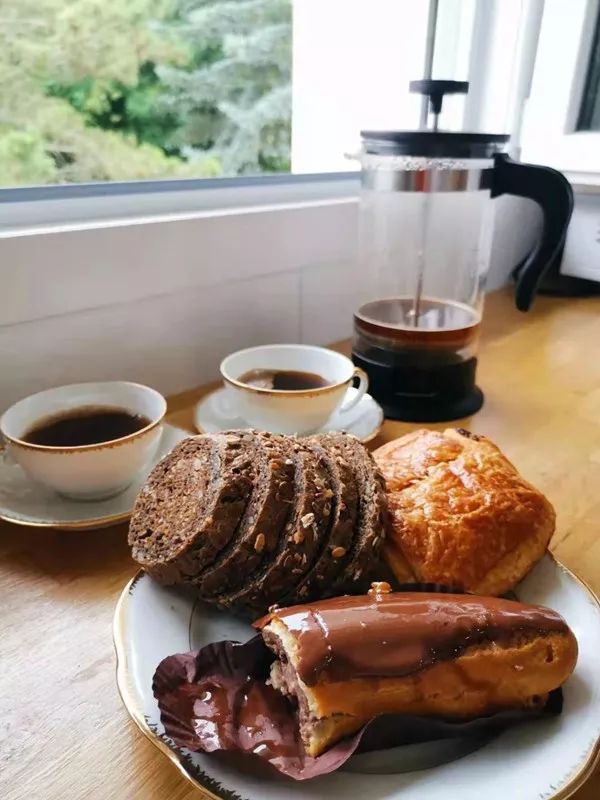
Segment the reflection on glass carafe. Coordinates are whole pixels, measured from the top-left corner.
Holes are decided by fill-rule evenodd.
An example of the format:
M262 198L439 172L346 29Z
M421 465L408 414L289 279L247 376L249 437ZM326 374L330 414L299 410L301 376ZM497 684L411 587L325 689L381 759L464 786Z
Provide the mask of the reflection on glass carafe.
M520 271L516 289L516 304L520 310L528 310L541 274L563 244L572 208L572 191L563 175L548 168L516 163L500 152L509 138L503 134L439 132L435 122L432 130L408 131L363 131L359 260L367 289L354 315L353 359L369 376L371 394L380 402L387 417L412 421L446 421L476 413L483 403L483 394L476 385L477 348L486 276L489 264L493 227L494 197L505 193L529 197L540 204L545 217L541 240ZM429 95L434 115L439 113L445 92L467 92L467 83L433 80L412 82L411 89Z

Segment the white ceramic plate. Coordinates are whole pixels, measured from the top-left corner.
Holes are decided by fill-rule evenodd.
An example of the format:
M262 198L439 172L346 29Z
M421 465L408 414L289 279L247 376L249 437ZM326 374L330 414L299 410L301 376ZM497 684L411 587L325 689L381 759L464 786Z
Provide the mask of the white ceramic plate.
M149 472L161 458L169 452L181 440L194 434L174 426L164 423L162 435L156 455L125 491L109 499L98 501L75 501L61 496L31 481L20 466L13 461L3 458L0 451L0 519L17 524L42 528L92 530L116 524L129 518L138 493Z
M127 710L144 733L173 761L183 774L207 796L232 800L275 800L301 798L309 800L328 800L332 798L388 800L482 800L565 800L590 776L600 752L600 602L584 584L547 554L518 588L518 596L522 601L546 605L560 612L574 631L579 643L579 660L574 674L564 688L564 709L561 717L524 724L507 731L479 750L435 768L392 774L373 774L370 769L361 770L359 756L350 761L346 769L305 783L276 776L268 781L223 758L181 750L165 736L151 687L154 669L165 656L194 649L212 641L227 639L245 640L254 634L251 628L227 614L206 609L176 591L162 587L141 572L124 589L115 613L114 636L118 662L117 677L119 689ZM404 769L410 761L396 748ZM418 756L409 755L414 764L422 764Z
M384 416L381 407L369 394L365 394L355 408L343 414L335 412L324 426L316 432L340 431L344 430L354 435L363 442L367 442L373 439L379 432L383 423ZM222 430L247 428L249 423L229 409L228 403L230 398L225 403L226 391L223 387L205 396L196 406L194 418L196 427L200 432L209 433L214 433ZM350 386L347 396L349 398L356 394L357 390Z

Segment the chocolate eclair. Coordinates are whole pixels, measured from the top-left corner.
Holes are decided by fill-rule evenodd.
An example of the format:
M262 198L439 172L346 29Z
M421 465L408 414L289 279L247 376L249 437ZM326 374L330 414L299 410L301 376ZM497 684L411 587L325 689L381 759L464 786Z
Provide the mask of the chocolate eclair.
M577 640L563 619L551 609L502 599L453 594L421 593L390 593L388 585L374 584L369 596L346 596L273 611L255 623L268 647L276 654L269 680L274 687L297 703L301 736L308 755L317 756L341 738L358 730L369 718L386 713L400 713L460 720L516 708L538 708L546 702L547 693L560 686L573 671L577 657Z

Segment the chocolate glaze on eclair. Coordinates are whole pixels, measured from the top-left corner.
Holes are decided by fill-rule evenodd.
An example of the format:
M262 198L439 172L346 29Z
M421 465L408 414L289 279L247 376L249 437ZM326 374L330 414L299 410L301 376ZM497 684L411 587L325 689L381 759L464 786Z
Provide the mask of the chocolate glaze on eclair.
M566 623L557 613L549 609L497 598L428 593L375 593L369 596L339 597L311 604L276 610L276 615L296 641L296 673L307 686L314 686L319 680L338 681L362 677L384 677L408 675L442 660L455 657L469 646L493 639L509 638L520 632L564 632L568 630ZM267 615L255 623L256 628L263 629L274 616Z

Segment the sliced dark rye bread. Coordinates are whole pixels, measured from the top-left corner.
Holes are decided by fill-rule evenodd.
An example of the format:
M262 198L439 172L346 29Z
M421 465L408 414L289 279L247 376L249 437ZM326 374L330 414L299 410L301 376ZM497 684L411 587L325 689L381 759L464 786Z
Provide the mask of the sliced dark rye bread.
M331 434L326 445L319 436L310 437L311 446L322 454L331 479L332 491L330 514L330 525L328 533L323 539L319 554L312 567L289 599L293 602L303 602L324 596L340 573L346 561L346 556L351 550L358 517L358 487L356 477L353 470L342 454L342 448L335 445L335 434Z
M193 437L178 444L151 472L137 499L130 522L128 539L134 560L159 581L166 584L185 583L198 574L227 544L234 533L247 502L252 487L254 458L256 447L254 435L242 430L220 434Z
M346 433L319 434L318 438L324 447L332 449L339 453L353 471L357 481L359 501L358 506L358 517L353 541L340 574L326 592L329 597L346 591L354 593L368 588L370 578L376 578L376 572L379 562L379 553L386 529L387 504L383 478L369 452L356 437Z
M294 463L289 452L289 439L269 433L256 433L257 450L255 457L254 486L245 510L234 534L228 544L219 554L216 560L211 564L193 581L201 597L208 599L217 594L238 589L257 568L277 547L280 535L289 515L294 493Z
M327 533L329 521L328 509L333 489L325 461L320 452L309 443L289 438L289 457L293 460L295 470L293 502L290 506L290 513L281 532L277 549L261 564L259 569L254 575L248 576L246 586L237 592L218 595L216 599L220 605L242 614L259 614L265 612L272 603L291 593L311 567L322 542Z

